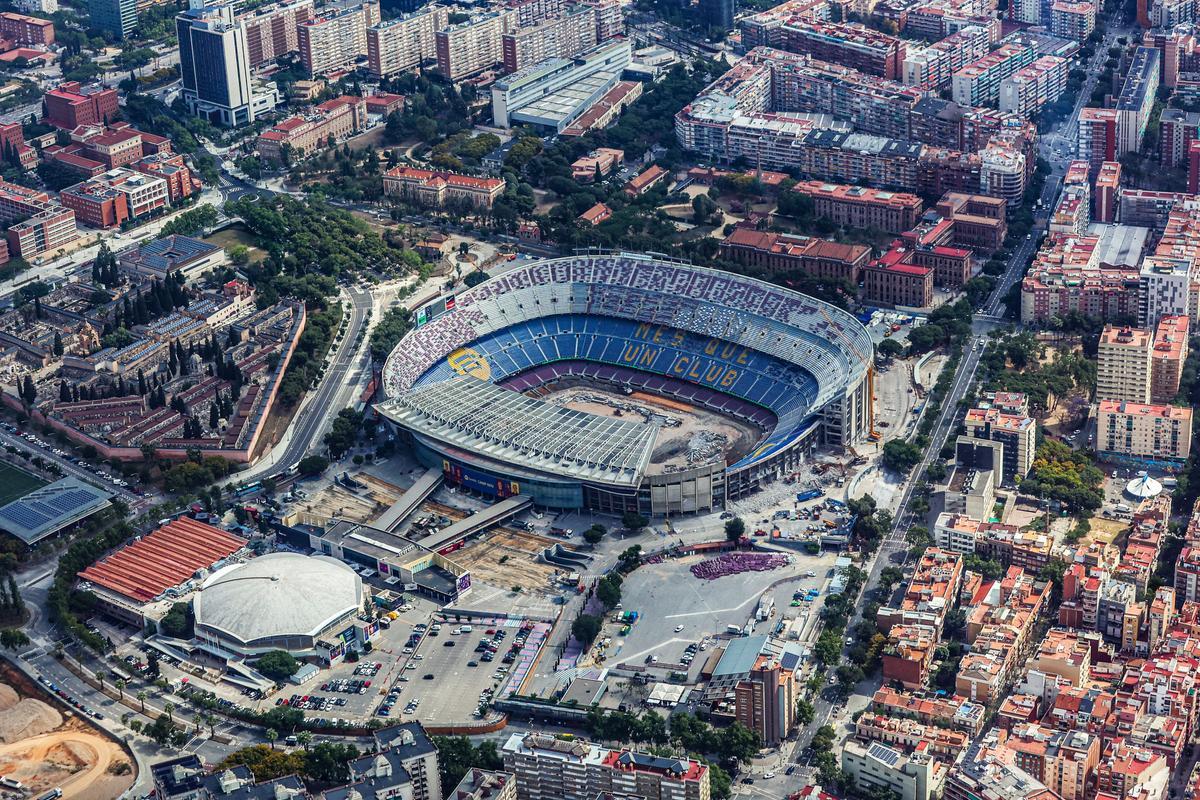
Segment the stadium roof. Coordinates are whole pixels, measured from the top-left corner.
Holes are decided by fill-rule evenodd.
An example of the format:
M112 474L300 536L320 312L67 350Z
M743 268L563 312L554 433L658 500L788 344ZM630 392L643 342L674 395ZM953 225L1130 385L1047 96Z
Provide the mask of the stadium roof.
M114 493L97 487L72 477L68 477L35 490L18 499L0 507L0 528L28 544L32 544L76 522L109 505Z
M335 621L362 606L363 592L361 578L346 564L327 556L309 556L279 551L220 569L207 579L193 602L197 626L218 630L246 644L269 637L316 636Z
M140 603L154 600L170 588L186 582L201 570L245 547L246 541L217 528L182 516L172 521L115 552L79 573L79 577Z
M506 463L583 480L595 480L636 486L649 461L657 431L654 425L598 416L557 406L494 385L470 376L463 376L408 392L378 406L380 413L414 431Z

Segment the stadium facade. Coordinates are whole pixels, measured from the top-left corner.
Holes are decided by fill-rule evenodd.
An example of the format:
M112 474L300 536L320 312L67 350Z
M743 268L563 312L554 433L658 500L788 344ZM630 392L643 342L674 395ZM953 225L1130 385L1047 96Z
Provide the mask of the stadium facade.
M528 264L418 310L416 325L389 355L383 374L384 399L376 408L395 426L425 465L441 469L449 481L497 498L523 493L545 508L660 514L708 511L791 472L815 446L849 447L869 434L873 345L865 329L851 314L821 301L762 281L655 256L621 253L571 256ZM565 381L607 384L620 390L650 393L735 418L761 431L759 441L737 461L672 470L651 464L656 427L564 408L536 398L540 387Z

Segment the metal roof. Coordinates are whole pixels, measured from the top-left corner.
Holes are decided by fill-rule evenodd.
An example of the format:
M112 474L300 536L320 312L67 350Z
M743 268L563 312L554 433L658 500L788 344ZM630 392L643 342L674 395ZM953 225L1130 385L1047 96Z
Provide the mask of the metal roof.
M636 486L649 461L658 427L644 423L608 418L552 405L466 375L409 392L377 406L383 415L415 431L498 460L542 472L547 471L584 480L594 480Z
M20 498L0 507L0 528L25 542L31 544L109 505L113 493L72 477L68 477L33 491Z

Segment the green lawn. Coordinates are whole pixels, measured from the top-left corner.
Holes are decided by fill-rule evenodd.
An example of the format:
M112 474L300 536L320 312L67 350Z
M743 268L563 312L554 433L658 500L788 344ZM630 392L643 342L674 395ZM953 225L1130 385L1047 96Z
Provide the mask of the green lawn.
M31 474L6 463L0 463L0 505L6 504L36 489L46 485L46 482Z

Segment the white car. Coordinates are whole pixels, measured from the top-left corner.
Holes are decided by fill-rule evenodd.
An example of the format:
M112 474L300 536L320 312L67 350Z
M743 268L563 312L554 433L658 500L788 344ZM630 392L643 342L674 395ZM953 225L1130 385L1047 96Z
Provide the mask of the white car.
M772 779L776 776L774 772L766 772L763 776L764 779Z
M683 625L679 625L675 626L674 631L675 632L677 633L682 631L684 627Z

